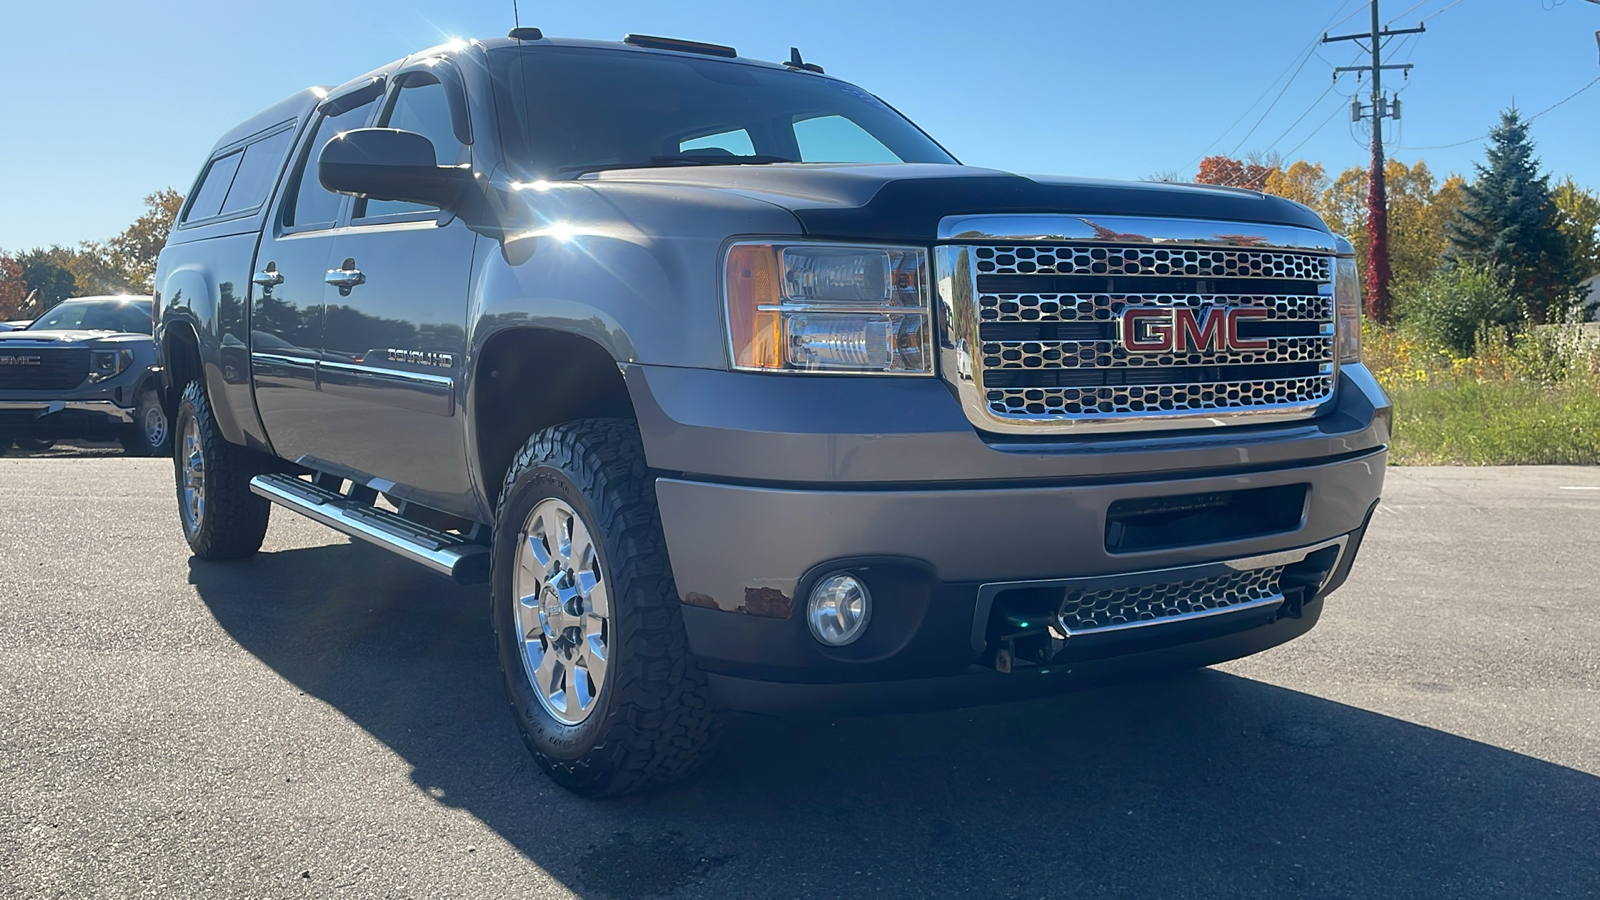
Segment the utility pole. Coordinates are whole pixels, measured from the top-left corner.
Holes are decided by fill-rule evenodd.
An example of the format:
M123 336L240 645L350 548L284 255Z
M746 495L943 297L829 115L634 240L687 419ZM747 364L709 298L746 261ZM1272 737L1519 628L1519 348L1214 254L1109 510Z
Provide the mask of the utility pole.
M1381 324L1388 324L1392 317L1392 299L1390 293L1390 256L1388 248L1387 196L1384 167L1385 161L1382 138L1382 119L1400 117L1399 99L1391 101L1382 92L1382 71L1401 70L1408 74L1413 65L1383 65L1381 57L1383 46L1391 37L1426 32L1423 25L1411 29L1393 30L1381 26L1379 0L1370 0L1371 32L1336 36L1323 35L1322 43L1370 41L1371 65L1335 68L1334 78L1345 72L1372 73L1370 114L1372 119L1372 156L1368 200L1367 311L1369 317ZM1358 100L1351 111L1356 122L1365 116L1363 108Z

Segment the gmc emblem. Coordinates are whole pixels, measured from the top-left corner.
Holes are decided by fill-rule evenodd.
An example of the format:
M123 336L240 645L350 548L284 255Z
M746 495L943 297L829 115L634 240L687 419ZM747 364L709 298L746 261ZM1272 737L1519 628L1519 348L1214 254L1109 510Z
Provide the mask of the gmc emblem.
M42 358L38 356L0 356L0 366L38 366L42 364Z
M1267 318L1269 311L1262 308L1213 307L1204 309L1184 307L1130 307L1123 312L1120 319L1119 338L1129 353L1187 353L1196 351L1259 350L1271 349L1270 339L1246 339L1239 336L1240 321Z

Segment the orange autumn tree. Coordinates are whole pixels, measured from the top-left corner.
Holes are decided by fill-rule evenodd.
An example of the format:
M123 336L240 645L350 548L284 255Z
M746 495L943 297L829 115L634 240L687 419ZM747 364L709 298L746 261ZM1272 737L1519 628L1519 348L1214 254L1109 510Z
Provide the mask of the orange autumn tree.
M1264 190L1268 177L1280 167L1272 162L1261 160L1239 160L1223 155L1205 157L1201 162L1195 182L1201 184L1246 188L1259 191Z
M28 296L27 287L23 280L23 268L17 261L8 256L0 255L0 321L12 320L22 318L22 306Z

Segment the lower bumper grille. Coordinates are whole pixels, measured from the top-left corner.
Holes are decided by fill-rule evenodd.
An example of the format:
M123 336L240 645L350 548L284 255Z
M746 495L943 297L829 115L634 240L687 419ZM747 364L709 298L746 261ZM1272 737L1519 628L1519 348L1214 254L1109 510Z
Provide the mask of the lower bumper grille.
M1062 629L1068 636L1154 624L1165 620L1238 611L1254 606L1272 605L1282 601L1281 582L1284 566L1273 566L1206 578L1157 584L1140 587L1069 591L1057 617Z

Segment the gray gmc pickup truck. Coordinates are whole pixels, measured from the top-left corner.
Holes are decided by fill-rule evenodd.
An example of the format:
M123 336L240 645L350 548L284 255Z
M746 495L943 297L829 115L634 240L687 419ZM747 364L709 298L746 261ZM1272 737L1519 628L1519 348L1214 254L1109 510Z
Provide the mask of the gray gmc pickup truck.
M1391 406L1360 358L1360 290L1351 247L1301 204L1244 190L1023 176L963 165L884 101L800 58L762 63L715 45L636 35L618 43L558 40L521 28L505 39L449 43L384 66L336 88L305 90L233 129L211 151L159 263L155 331L176 435L175 468L182 527L196 556L216 560L257 552L275 503L463 582L487 582L509 705L531 751L555 780L578 793L615 793L684 774L705 752L720 711L906 710L1033 697L1119 677L1204 666L1277 646L1308 631L1350 569L1383 486Z

